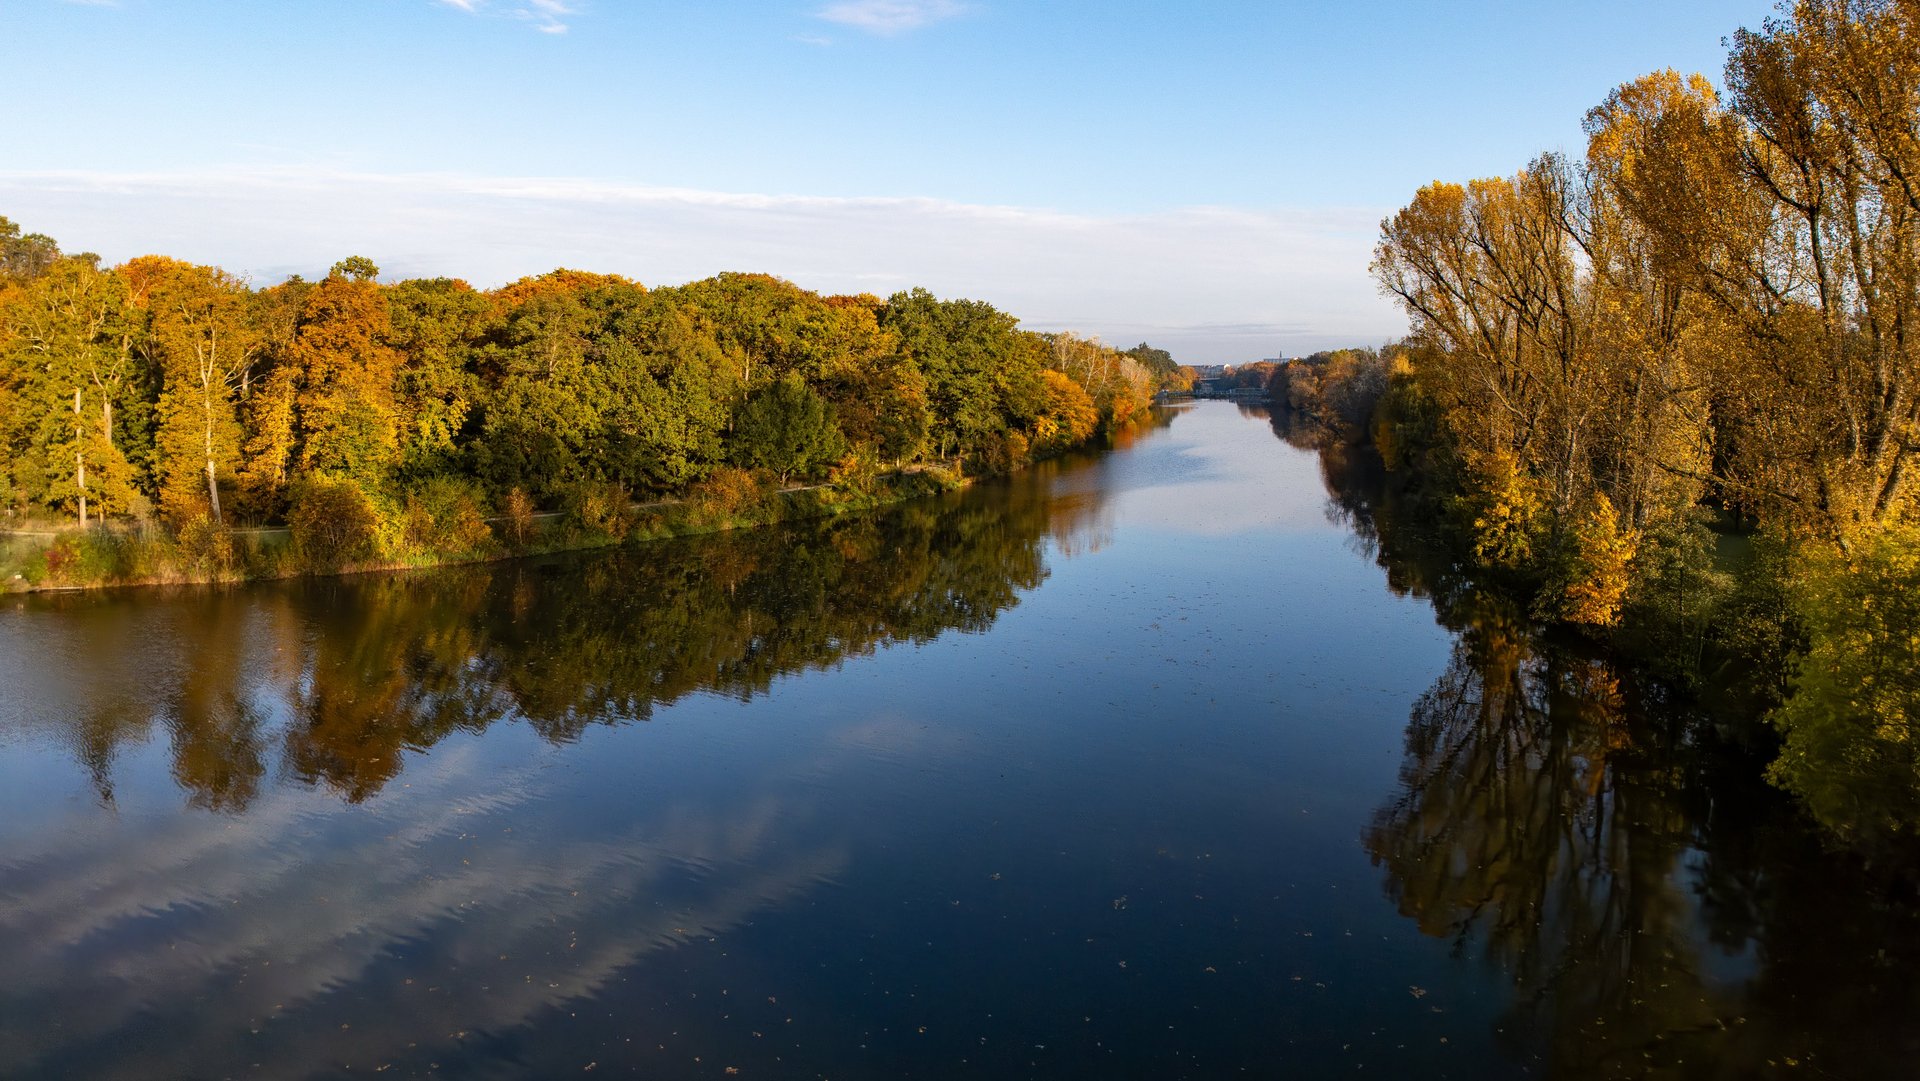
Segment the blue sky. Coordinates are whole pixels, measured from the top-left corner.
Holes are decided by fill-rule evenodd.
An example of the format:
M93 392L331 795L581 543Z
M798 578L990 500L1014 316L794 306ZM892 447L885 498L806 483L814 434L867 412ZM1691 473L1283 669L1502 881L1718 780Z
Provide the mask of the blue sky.
M1511 172L1543 149L1581 150L1580 115L1616 84L1662 66L1719 76L1725 36L1772 13L1761 0L1526 3L918 0L282 0L275 2L0 0L5 149L0 155L0 214L114 261L150 250L222 265L266 282L362 252L395 276L447 273L484 286L567 264L669 284L725 270L766 270L819 290L887 292L913 284L994 302L1038 329L1075 329L1125 346L1146 337L1194 363L1230 362L1397 336L1405 322L1376 292L1364 269L1378 223L1425 182Z

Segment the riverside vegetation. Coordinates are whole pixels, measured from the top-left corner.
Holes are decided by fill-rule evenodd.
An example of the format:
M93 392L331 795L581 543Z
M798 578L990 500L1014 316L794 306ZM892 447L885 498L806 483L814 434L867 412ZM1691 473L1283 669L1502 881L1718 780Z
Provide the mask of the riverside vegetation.
M1912 850L1920 821L1920 497L1913 475L1920 443L1920 3L1814 0L1731 40L1724 99L1705 79L1661 71L1622 86L1585 116L1586 160L1545 154L1511 177L1429 185L1383 224L1372 271L1412 318L1409 338L1382 351L1342 350L1290 363L1271 375L1275 405L1314 417L1333 446L1373 443L1394 477L1401 511L1441 522L1454 563L1479 580L1531 599L1532 618L1587 629L1729 716L1768 716L1782 741L1769 773L1844 841L1868 851Z
M317 282L296 278L259 290L221 269L147 255L110 268L0 217L0 505L6 512L0 569L8 588L218 580L470 561L846 511L950 487L973 475L1005 472L1111 432L1144 414L1159 381L1176 373L1169 355L1144 344L1125 353L1068 333L1035 334L984 302L941 300L918 288L891 296L822 296L767 275L730 273L679 287L650 289L620 276L561 270L485 292L449 278L382 283L371 260L348 257Z

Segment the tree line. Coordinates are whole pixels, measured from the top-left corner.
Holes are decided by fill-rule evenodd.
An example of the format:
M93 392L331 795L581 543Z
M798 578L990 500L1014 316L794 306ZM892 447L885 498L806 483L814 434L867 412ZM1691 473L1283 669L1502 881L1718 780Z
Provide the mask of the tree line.
M1621 86L1585 116L1585 159L1545 153L1511 176L1430 184L1383 224L1372 272L1411 317L1409 338L1386 350L1331 354L1275 373L1274 398L1319 412L1348 437L1375 441L1389 465L1436 496L1471 563L1529 589L1536 616L1601 629L1685 679L1718 665L1756 672L1786 742L1772 772L1830 824L1856 838L1911 833L1920 826L1920 535L1920 231L1920 6L1906 0L1804 0L1757 29L1733 34L1722 91L1702 77L1660 71Z
M1144 345L1126 353L1069 333L1034 333L983 301L941 299L919 288L889 296L823 296L768 275L729 273L682 286L652 289L617 275L561 270L485 291L448 277L385 283L367 258L344 258L323 277L256 288L222 269L148 255L110 267L0 218L0 501L14 516L142 523L187 548L214 547L232 524L287 523L316 550L349 535L367 559L484 547L489 516L521 521L538 509L608 508L771 482L786 486L918 468L955 475L1004 472L1124 426L1143 414L1172 359Z

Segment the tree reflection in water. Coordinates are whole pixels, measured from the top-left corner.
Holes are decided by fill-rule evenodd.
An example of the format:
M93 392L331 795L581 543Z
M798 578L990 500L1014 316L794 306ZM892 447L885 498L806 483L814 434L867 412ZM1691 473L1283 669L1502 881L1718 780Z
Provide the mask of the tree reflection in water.
M655 708L699 691L749 700L786 672L826 668L895 643L922 643L948 631L980 632L1045 578L1044 542L1098 546L1098 500L1048 500L1043 474L986 498L936 500L842 521L803 523L637 547L608 554L182 595L159 605L70 600L53 632L98 640L48 643L49 655L93 656L118 670L73 686L89 700L45 714L87 768L100 799L113 801L113 763L121 747L149 737L156 701L171 747L172 775L197 807L242 812L259 792L277 751L279 775L331 790L352 803L367 800L400 775L410 752L426 751L455 732L479 732L506 718L526 723L550 742L573 741L587 726L647 720Z
M1275 432L1294 445L1319 451L1329 511L1383 567L1395 592L1430 598L1442 623L1457 635L1445 670L1411 710L1398 788L1376 812L1362 840L1394 905L1426 934L1452 941L1457 955L1499 970L1514 988L1500 1036L1518 1057L1541 1061L1555 1078L1816 1076L1905 1077L1920 1050L1920 917L1902 880L1826 851L1789 801L1759 781L1763 761L1724 736L1727 725L1682 705L1585 644L1548 635L1509 600L1481 587L1451 560L1427 517L1406 506L1369 448L1344 446L1298 418L1276 416Z

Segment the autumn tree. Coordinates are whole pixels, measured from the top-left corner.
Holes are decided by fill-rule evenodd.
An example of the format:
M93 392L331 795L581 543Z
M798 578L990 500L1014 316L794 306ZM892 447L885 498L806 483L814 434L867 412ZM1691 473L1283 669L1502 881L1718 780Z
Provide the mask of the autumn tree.
M1034 421L1034 448L1043 453L1079 445L1091 437L1099 427L1100 413L1094 402L1083 387L1061 371L1049 369L1041 373L1040 403Z
M1732 110L1749 136L1737 145L1743 178L1770 196L1772 221L1796 258L1772 283L1791 300L1755 326L1757 340L1788 382L1784 396L1748 395L1755 410L1790 409L1813 436L1819 453L1812 462L1770 461L1791 487L1784 493L1810 505L1817 526L1844 543L1853 529L1886 525L1912 504L1909 463L1920 446L1920 342L1910 330L1920 312L1920 73L1920 10L1910 3L1864 3L1857 0L1801 0L1787 20L1769 21L1761 31L1736 33L1727 70Z
M1378 280L1414 315L1414 336L1435 344L1447 362L1420 371L1430 392L1443 404L1468 473L1485 472L1500 455L1510 455L1545 485L1551 507L1567 513L1592 485L1592 475L1584 470L1604 407L1599 372L1585 360L1595 323L1592 294L1579 279L1575 232L1576 179L1565 160L1548 155L1514 177L1423 187L1411 205L1384 223L1374 265Z
M1102 425L1110 430L1127 423L1148 409L1156 382L1151 370L1131 354L1111 349L1095 339L1082 338L1068 331L1042 335L1048 347L1048 368L1066 375L1083 388L1098 411Z
M221 481L232 479L240 453L238 394L257 353L259 336L249 322L248 291L244 284L219 269L165 260L153 267L147 301L152 321L152 347L158 355L163 387L159 401L159 439L162 504L182 519L203 508L216 523L222 520Z
M392 330L386 296L373 279L377 271L365 258L354 257L342 262L306 296L287 357L293 373L298 462L303 469L352 476L367 484L379 481L398 462L400 443L399 412L394 390L403 357L390 341Z
M1724 99L1705 79L1663 71L1621 86L1587 116L1585 162L1545 156L1512 177L1428 186L1383 225L1373 271L1413 318L1407 369L1381 398L1394 459L1420 462L1448 489L1480 562L1528 575L1542 589L1539 610L1577 622L1610 625L1626 610L1705 628L1701 599L1767 591L1714 585L1712 538L1701 525L1702 506L1737 509L1786 557L1749 571L1791 578L1792 609L1752 641L1790 642L1797 621L1812 645L1779 717L1790 750L1775 773L1836 824L1860 819L1847 773L1867 760L1893 788L1920 789L1904 746L1903 684L1884 671L1920 663L1913 642L1871 630L1843 633L1837 613L1900 608L1910 570L1895 557L1917 509L1911 462L1920 444L1920 175L1920 7L1902 0L1799 0L1783 16L1732 36ZM1681 628L1643 640L1682 641L1699 636Z
M138 470L128 451L136 448L140 409L148 375L133 347L141 316L128 302L125 281L84 259L66 258L56 261L0 307L7 366L15 373L6 441L12 453L15 484L30 498L51 507L72 509L84 525L91 517L129 510L137 493Z
M248 511L263 518L275 515L283 508L288 485L296 465L297 435L296 400L302 376L294 361L294 349L301 313L315 285L295 275L278 285L256 291L251 298L251 324L259 334L259 360L242 371L241 395L244 435L239 473L240 493Z

